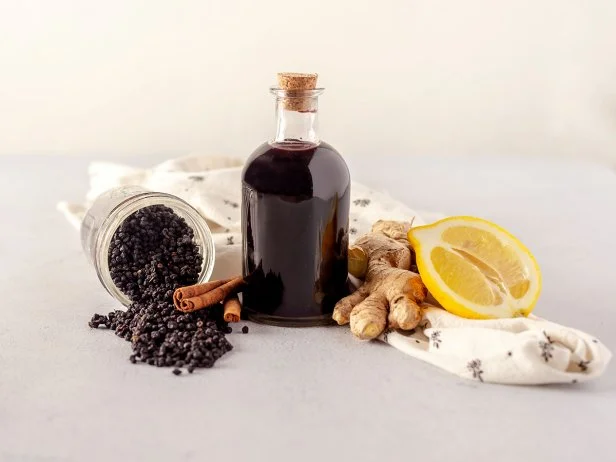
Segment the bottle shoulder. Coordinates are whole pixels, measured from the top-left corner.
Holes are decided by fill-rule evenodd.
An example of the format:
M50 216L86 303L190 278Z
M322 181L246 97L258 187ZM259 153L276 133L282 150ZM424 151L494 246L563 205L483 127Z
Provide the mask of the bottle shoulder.
M257 167L266 167L275 168L279 164L287 165L292 164L298 164L307 165L316 159L346 166L344 159L340 153L329 143L322 141L317 144L302 143L292 144L288 147L283 143L279 143L265 142L256 148L248 158L244 166L243 173L255 168L255 163Z
M350 182L349 171L345 161L337 150L328 143L322 141L318 144L296 143L264 143L255 150L247 160L242 173L242 179L245 184L259 191L276 194L323 196L330 196L337 193L341 195L347 190Z

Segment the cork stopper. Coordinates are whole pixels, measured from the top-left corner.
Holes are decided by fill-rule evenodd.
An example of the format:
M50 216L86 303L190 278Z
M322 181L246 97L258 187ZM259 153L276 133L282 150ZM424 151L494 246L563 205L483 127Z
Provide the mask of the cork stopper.
M289 91L296 90L311 90L315 89L318 75L316 74L292 73L278 73L278 82L281 89Z
M279 88L285 91L289 92L289 97L285 98L283 103L286 110L302 112L310 112L313 110L312 105L312 100L313 99L301 96L301 91L315 90L318 74L292 73L277 73ZM293 96L293 92L298 92L297 96Z

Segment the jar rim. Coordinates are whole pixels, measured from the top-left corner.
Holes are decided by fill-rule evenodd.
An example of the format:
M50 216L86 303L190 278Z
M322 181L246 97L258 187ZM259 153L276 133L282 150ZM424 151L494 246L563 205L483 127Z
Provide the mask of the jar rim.
M109 267L109 250L112 238L119 227L127 218L142 208L155 205L163 205L172 209L178 216L182 217L193 230L195 240L202 258L202 264L197 284L207 282L210 278L214 269L215 249L212 233L206 221L195 208L182 199L171 194L159 192L146 191L129 197L112 209L102 224L96 238L96 250L94 258L94 264L99 280L108 292L125 306L129 306L132 302L124 293L119 290L111 278Z

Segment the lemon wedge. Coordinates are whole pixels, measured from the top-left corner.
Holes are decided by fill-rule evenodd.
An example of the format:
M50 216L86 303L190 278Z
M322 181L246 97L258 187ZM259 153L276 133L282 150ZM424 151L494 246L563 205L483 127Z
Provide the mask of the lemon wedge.
M429 225L412 228L408 233L408 238L416 254L417 265L421 278L431 294L446 310L461 317L478 319L505 318L527 316L535 306L541 290L541 273L535 258L519 240L498 225L476 217L459 216L444 219Z

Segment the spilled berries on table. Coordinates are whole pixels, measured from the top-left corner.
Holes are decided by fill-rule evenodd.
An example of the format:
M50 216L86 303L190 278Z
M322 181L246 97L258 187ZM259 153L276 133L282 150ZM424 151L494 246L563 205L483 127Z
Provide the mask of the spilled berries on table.
M184 366L191 373L197 368L209 368L232 347L224 335L231 330L223 319L222 305L207 310L185 313L175 310L173 302L173 291L179 287L197 283L201 269L202 258L194 241L194 231L170 207L154 205L139 210L128 217L115 232L110 245L108 262L113 283L133 301L126 311L116 310L105 315L94 314L89 324L91 328L108 328L132 344L133 353L128 359L133 363L144 363L159 367L174 367L173 374L180 375Z

